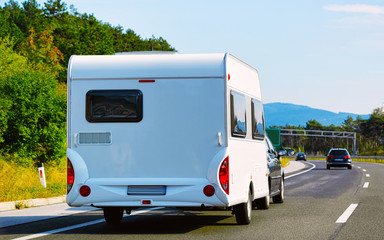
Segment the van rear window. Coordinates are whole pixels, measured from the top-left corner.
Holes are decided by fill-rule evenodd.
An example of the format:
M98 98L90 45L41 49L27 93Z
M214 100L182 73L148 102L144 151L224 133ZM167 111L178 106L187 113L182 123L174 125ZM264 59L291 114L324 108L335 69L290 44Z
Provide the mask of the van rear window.
M142 120L143 112L143 93L139 90L92 90L87 92L86 97L86 118L88 122L139 122Z

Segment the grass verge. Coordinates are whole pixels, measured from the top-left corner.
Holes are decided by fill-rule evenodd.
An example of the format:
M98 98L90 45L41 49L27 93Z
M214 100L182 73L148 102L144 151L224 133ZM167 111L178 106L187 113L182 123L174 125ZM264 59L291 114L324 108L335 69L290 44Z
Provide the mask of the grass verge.
M352 162L366 162L375 163L384 164L384 159L369 159L356 157L352 157ZM308 160L326 160L325 157L310 157L308 158L306 159ZM294 159L290 159L293 160L294 162Z
M16 164L11 161L5 161L4 159L0 159L0 202L13 201L40 198L45 198L65 195L66 183L66 161L61 161L59 165L44 164L44 166L46 177L47 187L45 188L41 185L37 168L32 166L28 167L23 167Z
M366 159L356 158L352 157L352 163L353 161L360 162L366 162L377 163L384 164L384 159Z

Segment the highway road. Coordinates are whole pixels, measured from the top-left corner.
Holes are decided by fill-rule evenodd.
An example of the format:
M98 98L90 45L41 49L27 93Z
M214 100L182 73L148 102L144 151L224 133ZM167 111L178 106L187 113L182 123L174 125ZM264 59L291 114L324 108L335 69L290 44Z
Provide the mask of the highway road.
M235 217L228 211L190 211L164 208L133 211L134 215L127 215L120 226L109 226L104 222L101 210L81 212L76 214L0 228L0 239L107 239L111 240L118 239L221 239L357 239L384 239L384 230L383 226L384 214L384 165L354 162L352 171L345 168L332 168L328 171L325 166L325 161L308 161L305 169L291 173L286 177L285 188L285 202L281 204L272 204L268 210L254 210L252 214L252 221L250 225L242 226L236 225Z

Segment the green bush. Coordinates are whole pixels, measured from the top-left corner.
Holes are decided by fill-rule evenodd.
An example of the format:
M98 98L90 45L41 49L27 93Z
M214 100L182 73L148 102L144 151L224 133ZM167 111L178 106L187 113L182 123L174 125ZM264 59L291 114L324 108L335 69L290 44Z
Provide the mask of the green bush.
M65 154L65 140L66 134L65 130L66 112L66 96L58 88L58 83L53 75L44 70L34 69L26 64L26 59L11 51L11 44L3 39L0 43L0 67L7 71L0 72L0 150L3 155L13 155L19 163L26 165L37 162L47 162L62 158Z

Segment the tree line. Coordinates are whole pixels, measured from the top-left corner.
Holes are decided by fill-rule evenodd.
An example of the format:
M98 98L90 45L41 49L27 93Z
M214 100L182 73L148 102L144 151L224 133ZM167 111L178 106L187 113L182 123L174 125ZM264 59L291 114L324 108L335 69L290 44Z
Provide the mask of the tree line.
M57 162L62 161L65 155L66 143L66 80L67 64L71 55L98 55L113 54L117 52L142 51L176 51L163 37L144 39L131 29L124 30L122 26L113 26L97 19L93 14L79 13L73 5L68 7L66 3L60 0L48 0L41 6L34 0L27 0L20 4L14 0L10 0L0 8L0 155L6 158L21 164L28 165L40 162ZM305 127L288 125L283 127L301 129L343 131L357 131L357 148L360 155L384 155L384 118L383 109L375 109L371 116L368 120L347 118L341 126L323 126L315 120L307 122ZM317 153L326 151L331 147L346 147L350 148L351 140L321 138L317 139L311 139L303 137L282 137L282 145L295 147L303 151Z
M27 58L36 68L43 68L48 70L58 77L59 82L65 82L67 65L69 59L71 55L98 55L113 54L117 52L140 51L176 51L163 37L155 38L143 39L131 29L124 31L123 26L113 26L108 23L104 23L96 18L93 14L79 13L76 8L72 5L68 9L67 4L59 0L47 0L43 7L40 7L36 0L28 0L19 5L15 0L10 0L0 10L0 37L3 38L11 36L14 43L14 50Z
M48 0L41 6L34 0L26 0L20 4L13 0L9 0L0 10L0 154L23 164L32 164L38 162L60 161L65 155L66 143L66 92L67 64L71 55L100 55L113 54L117 52L144 51L176 51L163 37L144 39L131 29L124 31L123 26L112 26L97 19L93 14L79 13L73 5L68 7L66 3L60 0Z
M295 126L287 124L286 126L272 126L271 128L290 129L315 130L349 132L356 132L356 142L357 154L363 156L384 156L384 114L383 107L374 109L368 120L363 120L360 116L355 119L349 117L339 126L332 125L328 126L324 126L314 119L307 122L305 127L301 126ZM294 148L298 151L313 155L323 155L328 153L329 149L333 147L347 148L352 155L353 149L353 139L320 137L294 136L281 136L281 146Z

